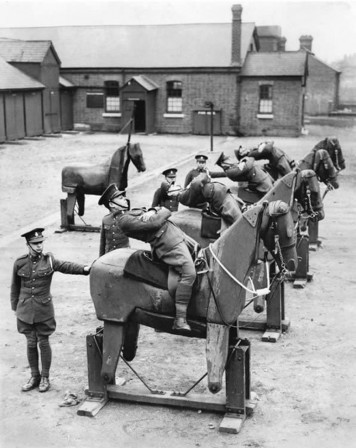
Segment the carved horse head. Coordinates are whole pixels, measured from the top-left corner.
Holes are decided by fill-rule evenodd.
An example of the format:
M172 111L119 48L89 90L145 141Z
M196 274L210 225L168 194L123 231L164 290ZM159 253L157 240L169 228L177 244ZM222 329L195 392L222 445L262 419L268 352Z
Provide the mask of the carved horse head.
M315 172L317 176L319 181L331 186L336 189L340 186L337 180L337 171L327 150L323 149L314 149L298 162L298 167L302 170L311 169Z

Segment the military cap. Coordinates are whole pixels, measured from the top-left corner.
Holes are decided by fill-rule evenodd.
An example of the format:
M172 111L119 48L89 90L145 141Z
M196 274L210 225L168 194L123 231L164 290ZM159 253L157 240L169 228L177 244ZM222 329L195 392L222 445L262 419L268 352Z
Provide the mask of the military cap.
M109 201L113 198L122 195L126 195L125 191L120 191L118 187L115 183L109 185L101 196L98 202L99 205L108 204Z
M176 177L177 169L175 168L170 168L165 170L161 173L166 177L172 178Z
M43 228L35 228L21 235L21 237L25 237L27 242L30 243L36 243L43 242L45 238L44 237L42 233L45 229Z
M208 156L207 156L204 154L199 154L195 156L195 158L197 161L197 162L201 161L199 162L206 162L208 160Z

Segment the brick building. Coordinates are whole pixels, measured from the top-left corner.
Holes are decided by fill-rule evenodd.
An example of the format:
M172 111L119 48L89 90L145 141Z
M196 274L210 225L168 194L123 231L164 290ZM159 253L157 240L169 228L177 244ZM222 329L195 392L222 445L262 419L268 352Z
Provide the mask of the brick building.
M338 108L339 104L339 89L341 72L320 60L315 55L312 51L312 45L313 37L309 35L300 36L300 50L308 53L308 77L306 85L305 104L305 114L310 115L327 115Z
M90 125L92 130L115 131L127 131L130 118L134 117L134 132L181 133L209 134L212 120L214 134L225 135L300 135L303 124L305 85L308 72L308 52L285 52L285 38L281 37L280 27L258 27L253 23L243 23L242 18L242 6L232 5L232 23L159 25L55 27L0 29L0 37L30 40L51 40L61 59L62 92L72 99L73 123Z

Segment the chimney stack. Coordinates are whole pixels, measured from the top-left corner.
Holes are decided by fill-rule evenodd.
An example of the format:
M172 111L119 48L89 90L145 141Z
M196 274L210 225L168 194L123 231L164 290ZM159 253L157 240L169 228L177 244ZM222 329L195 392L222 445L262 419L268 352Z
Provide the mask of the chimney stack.
M241 5L233 5L232 8L232 44L231 65L241 65L241 21L242 9L243 9Z
M279 40L278 45L278 51L283 52L285 51L286 44L286 40L288 40L284 37L281 37Z
M300 49L305 49L311 52L312 52L312 45L313 37L309 35L303 35L299 38L300 44Z

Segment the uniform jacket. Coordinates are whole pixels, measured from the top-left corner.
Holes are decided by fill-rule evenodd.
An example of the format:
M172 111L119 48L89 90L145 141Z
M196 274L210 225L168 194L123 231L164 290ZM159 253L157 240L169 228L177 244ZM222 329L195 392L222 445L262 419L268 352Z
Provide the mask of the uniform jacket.
M99 256L118 248L129 247L129 239L122 231L119 225L117 217L123 212L115 212L107 215L103 217L100 236Z
M210 182L208 176L205 174L201 174L192 181L189 190L189 198L194 202L196 200L201 200L201 198L209 204L211 211L222 217L225 222L229 226L241 216L241 210L236 200L234 199L226 185L216 182ZM185 197L188 197L187 193Z
M245 157L240 160L245 162L244 168L240 168L239 163L231 166L225 170L227 177L234 181L239 182L248 182L248 187L253 191L257 191L261 193L265 193L269 191L273 186L273 180L270 175L266 172L259 166L254 164L254 159L251 157Z
M50 288L53 274L57 271L68 274L77 274L88 275L84 270L84 265L58 260L50 253L42 254L38 257L32 257L28 254L20 257L14 263L11 287L11 306L12 310L16 311L17 318L27 323L31 324L44 321L54 317L54 310Z
M178 196L168 196L168 194L167 193L171 185L167 181L163 181L160 187L155 191L152 204L152 207L160 207L158 206L164 207L173 212L178 210L179 203Z
M206 167L203 171L196 169L198 168L193 168L195 169L190 170L186 176L184 184L184 188L186 188L191 182L191 181L199 175L207 172L207 171Z
M119 218L121 228L127 236L146 242L150 244L153 252L160 258L172 250L177 245L185 241L185 233L168 219L171 215L171 212L165 208L156 209L156 213L150 217L148 221L144 222L141 217L146 210L138 209L126 212Z

